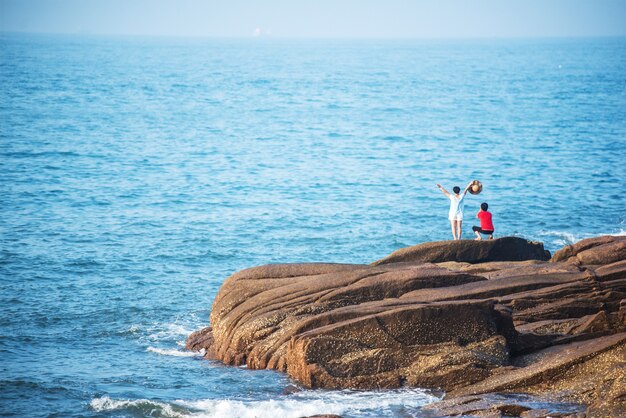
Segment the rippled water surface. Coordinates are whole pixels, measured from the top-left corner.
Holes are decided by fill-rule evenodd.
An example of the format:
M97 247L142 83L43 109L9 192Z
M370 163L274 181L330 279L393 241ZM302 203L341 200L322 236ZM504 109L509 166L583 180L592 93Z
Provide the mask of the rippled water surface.
M602 233L623 234L626 227L626 39L469 41L259 41L57 37L0 35L0 281L0 414L76 416L294 416L333 412L345 416L420 416L419 406L436 399L423 391L355 392L302 391L283 374L220 366L181 350L188 333L207 324L211 303L222 281L236 270L265 263L312 261L368 263L406 245L448 238L447 201L435 187L437 181L450 188L478 177L486 187L480 196L468 198L465 234L470 238L471 217L483 200L491 205L497 235L518 235L541 241L552 251L568 242Z

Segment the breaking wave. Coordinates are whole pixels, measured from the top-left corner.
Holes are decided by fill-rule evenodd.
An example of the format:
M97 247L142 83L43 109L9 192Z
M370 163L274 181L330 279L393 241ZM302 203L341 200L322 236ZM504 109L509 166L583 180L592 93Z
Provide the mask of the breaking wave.
M419 389L402 389L386 391L338 391L308 390L269 400L208 399L191 401L179 400L168 403L143 399L133 400L114 400L106 396L91 400L91 408L97 411L125 410L132 412L150 413L150 416L167 417L224 418L238 417L243 418L295 418L320 414L336 414L345 417L369 417L392 416L417 417L423 414L420 410L422 406L440 400L435 396Z
M202 357L205 353L204 349L198 352L184 351L173 349L162 349L150 346L145 351L151 352L162 355L170 356L185 357L195 357L197 356Z
M90 403L90 407L96 412L117 411L121 410L142 416L146 416L164 418L179 418L190 417L189 412L180 407L162 402L153 401L145 399L129 400L116 400L112 399L107 396L93 399Z

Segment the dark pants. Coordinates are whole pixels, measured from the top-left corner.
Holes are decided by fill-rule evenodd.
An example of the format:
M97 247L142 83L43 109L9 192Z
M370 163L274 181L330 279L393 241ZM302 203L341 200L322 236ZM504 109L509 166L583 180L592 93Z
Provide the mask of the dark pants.
M494 231L492 230L484 230L480 227L476 226L473 226L472 229L474 232L478 232L482 234L492 235Z

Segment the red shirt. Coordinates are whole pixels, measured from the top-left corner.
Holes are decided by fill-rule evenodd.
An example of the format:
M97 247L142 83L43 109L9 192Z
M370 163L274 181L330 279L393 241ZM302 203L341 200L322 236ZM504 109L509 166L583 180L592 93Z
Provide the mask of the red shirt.
M489 211L481 211L477 213L477 216L480 220L481 228L482 230L493 231L494 229L492 221L492 215Z

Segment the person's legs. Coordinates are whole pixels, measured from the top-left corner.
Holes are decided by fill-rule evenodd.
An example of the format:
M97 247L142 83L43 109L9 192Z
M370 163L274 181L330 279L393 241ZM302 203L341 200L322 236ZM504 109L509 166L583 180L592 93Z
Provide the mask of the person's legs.
M450 220L452 232L453 238L453 240L456 240L456 221L454 220Z
M473 225L472 229L474 232L477 238L474 239L477 240L482 240L482 236L480 235L480 231L481 231L480 227L474 226Z
M462 230L462 220L457 220L457 240L461 240Z

